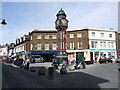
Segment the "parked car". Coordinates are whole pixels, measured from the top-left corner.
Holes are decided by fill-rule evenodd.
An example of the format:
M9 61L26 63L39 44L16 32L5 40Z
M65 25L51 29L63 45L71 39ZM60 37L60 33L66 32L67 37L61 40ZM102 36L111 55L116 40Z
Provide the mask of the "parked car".
M115 61L116 63L120 63L120 58L116 58Z
M106 60L106 62L111 63L113 63L113 60L108 58L104 60Z
M106 63L106 60L104 59L99 59L99 63L102 64L102 63Z
M100 65L102 63L113 63L113 60L109 58L105 58L107 59L100 59L99 61Z

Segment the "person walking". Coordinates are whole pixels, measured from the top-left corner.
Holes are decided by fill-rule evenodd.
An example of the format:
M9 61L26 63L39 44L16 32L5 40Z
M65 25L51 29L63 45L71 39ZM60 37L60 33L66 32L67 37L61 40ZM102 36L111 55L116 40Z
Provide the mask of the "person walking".
M58 69L58 63L56 59L53 59L52 65L57 69Z
M67 64L67 63L64 59L62 63L62 68L66 68Z
M82 67L84 70L86 67L85 61L85 57L82 57L82 63L81 61Z
M29 70L29 67L30 63L28 59L27 61L27 65L26 69Z

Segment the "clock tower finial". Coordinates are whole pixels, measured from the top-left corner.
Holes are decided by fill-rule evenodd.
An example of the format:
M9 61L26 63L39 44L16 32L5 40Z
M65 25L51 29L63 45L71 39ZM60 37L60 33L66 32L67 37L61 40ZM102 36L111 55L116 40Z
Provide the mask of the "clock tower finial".
M66 15L64 11L63 9L62 11L62 7L61 10L57 13L56 17L57 15L57 17L62 16L66 17Z

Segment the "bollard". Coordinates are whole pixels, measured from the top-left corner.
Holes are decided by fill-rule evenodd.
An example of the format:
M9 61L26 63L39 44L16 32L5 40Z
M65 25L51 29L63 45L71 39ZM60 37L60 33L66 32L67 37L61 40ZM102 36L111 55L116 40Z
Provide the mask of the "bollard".
M54 67L49 67L48 70L48 79L53 80L54 78Z
M36 72L36 71L35 67L31 67L30 70L32 72Z
M22 64L20 64L20 68L24 68L24 65Z
M60 73L63 74L67 74L67 69L65 68L61 68Z
M27 69L27 65L26 66L25 64L24 69Z
M38 71L38 75L45 75L45 69L44 68L40 68Z
M120 67L118 67L118 71L120 71Z

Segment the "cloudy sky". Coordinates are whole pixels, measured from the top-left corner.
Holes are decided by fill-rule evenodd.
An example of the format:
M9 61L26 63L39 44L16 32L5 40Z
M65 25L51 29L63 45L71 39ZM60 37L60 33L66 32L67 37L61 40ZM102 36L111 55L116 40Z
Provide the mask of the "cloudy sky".
M35 29L43 30L44 29L55 29L55 25L56 15L61 8L63 8L63 9L67 15L67 19L69 20L69 24L68 29L88 28L96 28L107 29L112 28L118 30L118 3L116 2L1 2L0 4L2 7L2 9L0 11L2 11L2 18L5 18L8 24L6 26L2 26L2 30L0 32L0 44L15 42L16 37L17 38L19 38L25 34L29 34L27 33L30 32ZM2 38L1 36L2 34Z

